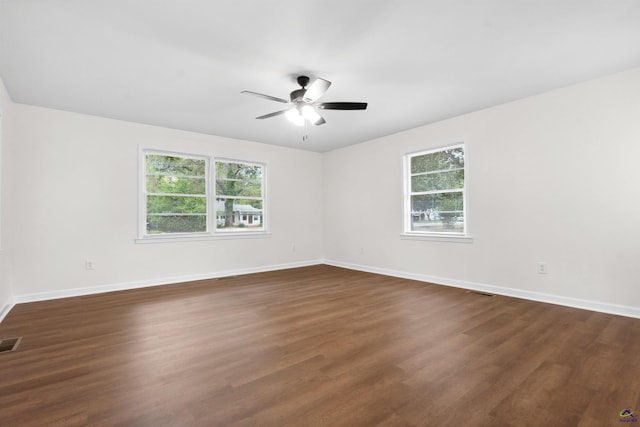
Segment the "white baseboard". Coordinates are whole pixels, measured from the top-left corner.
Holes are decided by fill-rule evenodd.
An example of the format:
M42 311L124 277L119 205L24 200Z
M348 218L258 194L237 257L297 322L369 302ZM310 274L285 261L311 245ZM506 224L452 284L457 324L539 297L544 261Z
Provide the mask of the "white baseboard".
M0 309L0 323L1 323L14 306L15 302L13 298L9 298L9 299L5 305Z
M464 281L415 273L406 272L361 265L329 260L324 260L325 264L349 269L408 279L477 291L553 304L623 316L635 318L640 318L640 307L626 306L600 302L596 301L579 299L518 289L502 287L480 283Z
M264 272L322 264L324 260L312 260L307 261L255 267L188 275L158 278L146 280L103 285L92 287L68 289L53 291L18 295L14 297L13 304L33 302L88 295L117 291L134 289L193 281L219 278L247 274Z
M201 280L295 268L323 264L355 270L443 285L547 303L635 318L640 318L640 307L626 306L572 298L530 291L427 275L329 260L318 259L300 262L221 271L190 275L168 277L98 286L19 295L13 297L0 311L0 323L15 304L40 301L133 289Z

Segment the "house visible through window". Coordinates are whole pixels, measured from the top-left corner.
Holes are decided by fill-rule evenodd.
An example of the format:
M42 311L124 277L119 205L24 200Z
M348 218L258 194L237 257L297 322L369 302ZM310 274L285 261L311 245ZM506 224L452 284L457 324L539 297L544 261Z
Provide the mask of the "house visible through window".
M204 156L148 150L143 150L144 168L141 205L141 228L140 237L203 236L236 232L244 234L251 232L265 232L264 191L264 164L222 160Z
M405 156L405 185L404 232L408 234L423 235L457 235L464 236L466 232L465 197L465 154L464 145L460 144L441 149L427 151L411 154Z
M258 164L233 161L217 160L215 164L215 181L216 209L218 220L216 225L218 230L222 232L246 229L257 230L264 230L264 184L263 179L264 165Z

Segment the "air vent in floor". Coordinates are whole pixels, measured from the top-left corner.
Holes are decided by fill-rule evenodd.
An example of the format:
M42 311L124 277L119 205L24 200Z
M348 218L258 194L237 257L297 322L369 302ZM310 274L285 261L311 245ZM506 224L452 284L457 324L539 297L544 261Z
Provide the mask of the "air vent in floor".
M470 293L483 296L490 297L494 297L495 295L496 294L487 293L479 291L468 291L468 293Z
M16 350L21 340L21 336L17 338L13 338L5 339L0 340L0 353L10 352Z

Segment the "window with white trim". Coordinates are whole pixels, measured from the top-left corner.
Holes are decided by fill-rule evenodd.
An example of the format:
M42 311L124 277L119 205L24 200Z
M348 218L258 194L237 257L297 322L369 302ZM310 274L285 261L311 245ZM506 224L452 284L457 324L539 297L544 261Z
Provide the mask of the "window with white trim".
M207 187L209 163L209 159L205 157L192 156L148 151L145 155L145 209L146 235L185 233L207 233L208 194Z
M216 227L217 231L221 232L250 230L255 231L264 231L264 182L263 178L264 172L264 165L260 164L225 160L216 160L215 167Z
M415 235L450 236L461 237L466 236L465 175L465 150L464 143L443 148L404 155L404 183L405 187L404 216L404 234Z
M140 206L140 238L176 237L204 237L218 234L241 234L262 233L266 232L264 207L265 203L265 187L264 183L265 165L260 163L218 159L209 156L142 149L143 159L141 186L142 190Z

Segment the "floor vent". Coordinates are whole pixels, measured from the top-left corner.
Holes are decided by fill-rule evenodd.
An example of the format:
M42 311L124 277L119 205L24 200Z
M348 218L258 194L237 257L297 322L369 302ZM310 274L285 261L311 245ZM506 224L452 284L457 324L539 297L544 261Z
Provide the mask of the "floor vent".
M468 291L468 293L470 293L483 296L490 297L495 297L495 294L487 293L479 291Z
M0 340L0 353L10 352L16 350L21 340L21 336L17 338L12 338Z

